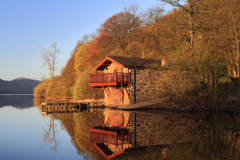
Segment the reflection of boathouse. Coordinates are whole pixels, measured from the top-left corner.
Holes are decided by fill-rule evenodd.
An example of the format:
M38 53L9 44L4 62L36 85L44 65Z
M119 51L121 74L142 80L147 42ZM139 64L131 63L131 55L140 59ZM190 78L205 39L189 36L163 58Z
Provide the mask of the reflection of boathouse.
M90 87L94 87L100 89L103 96L105 105L126 105L133 104L139 102L147 101L155 99L154 94L155 89L154 84L158 76L157 72L149 68L150 65L157 64L158 66L158 61L151 59L138 58L124 57L115 57L111 56L107 57L94 68L95 74L89 74L89 83Z
M161 152L159 156L166 157L168 148L171 144L178 143L182 143L186 137L186 130L185 121L181 122L177 117L176 125L173 125L173 122L168 120L173 116L169 115L151 114L131 112L126 111L112 110L105 110L104 112L105 118L101 121L100 126L95 127L90 129L90 141L95 142L95 146L107 159L120 157L124 157L124 155L129 155L131 151L136 151L141 150L141 153L146 153L146 149L150 147L153 148L157 148ZM174 141L177 140L177 142Z
M124 152L124 150L131 147L131 132L128 127L130 119L129 115L124 114L122 111L107 111L104 116L99 126L92 128L90 128L90 141L95 141L95 147L108 159L112 158Z

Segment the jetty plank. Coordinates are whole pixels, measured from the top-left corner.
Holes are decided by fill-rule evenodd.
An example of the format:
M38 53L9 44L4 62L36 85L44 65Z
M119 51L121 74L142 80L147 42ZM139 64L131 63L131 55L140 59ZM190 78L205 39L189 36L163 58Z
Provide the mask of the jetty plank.
M98 106L103 104L103 101L96 101L88 100L90 101L85 101L67 102L54 102L50 103L46 102L47 103L42 103L42 114L46 114L63 113L67 113L80 112L84 109L86 109L90 107L93 107Z

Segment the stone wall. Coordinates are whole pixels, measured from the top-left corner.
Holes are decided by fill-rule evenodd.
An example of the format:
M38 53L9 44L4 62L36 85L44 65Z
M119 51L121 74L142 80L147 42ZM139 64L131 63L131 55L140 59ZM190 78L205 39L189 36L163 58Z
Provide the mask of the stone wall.
M122 102L117 105L129 105L130 103L130 99L128 98L127 91L123 88L125 87L121 87L118 89L121 89L123 93L124 97L122 100ZM112 89L116 89L116 87L106 87L106 89L108 93L106 93L104 90L104 102L105 106L114 106L109 103L109 101L108 94L110 94L110 90ZM130 91L128 87L125 88L129 91L128 92Z
M133 69L131 72L131 87L129 88L130 98L130 104L138 103L158 99L158 98L156 95L155 83L156 81L159 77L159 71L152 69Z
M131 145L137 147L149 146L160 145L171 145L186 142L189 130L190 130L190 126L192 126L195 124L194 120L182 117L183 116L174 116L170 114L168 115L155 114L141 113L137 113L131 112L130 115L131 116L130 121L130 126L132 134L131 135ZM134 129L134 125L136 126L136 130Z
M110 114L111 113L115 114L122 115L123 119L123 123L122 127L126 127L127 124L130 116L130 112L124 111L115 110L111 110L105 109L103 113L104 117L105 116L104 120L104 124L105 124ZM107 127L111 127L113 126L109 126Z
M121 73L121 67L118 65L114 63L111 63L108 67L103 70L104 73L114 73L114 71L117 67L119 73L120 71ZM127 68L123 68L123 73L128 73L129 71L129 69Z

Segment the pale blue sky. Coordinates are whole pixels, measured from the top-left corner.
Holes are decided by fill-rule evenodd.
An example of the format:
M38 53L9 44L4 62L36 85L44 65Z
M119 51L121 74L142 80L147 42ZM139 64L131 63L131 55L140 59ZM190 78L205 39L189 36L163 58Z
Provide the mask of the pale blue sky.
M44 76L47 78L49 77L49 71L41 66L43 66L40 56L41 49L39 47L49 48L49 45L53 42L57 42L59 50L62 52L59 54L56 74L60 74L60 68L65 66L68 59L78 40L82 38L84 34L89 34L94 33L97 28L109 17L123 10L123 7L132 4L137 3L140 8L138 10L145 10L154 5L162 2L155 0L74 0L1 0L0 3L0 79L7 80L11 80L20 77L29 78L39 80ZM168 4L164 6L168 11L170 7Z

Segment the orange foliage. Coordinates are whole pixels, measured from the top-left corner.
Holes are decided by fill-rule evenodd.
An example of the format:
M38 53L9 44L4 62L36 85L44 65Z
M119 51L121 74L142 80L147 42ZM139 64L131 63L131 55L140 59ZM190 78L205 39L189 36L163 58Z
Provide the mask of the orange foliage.
M75 54L72 54L72 55L68 61L67 64L63 70L62 69L61 75L61 79L64 83L66 87L70 87L73 86L73 85L75 81L75 72L76 72L74 68L75 56Z
M99 30L100 34L100 36L103 36L108 35L108 39L109 37L111 41L109 43L110 47L111 45L111 50L118 49L122 49L123 51L126 47L128 43L129 43L133 33L137 32L136 31L140 26L140 21L138 17L136 15L129 12L120 12L108 18L101 26Z
M82 43L78 42L77 43L75 47L72 52L72 54L75 54L82 45Z
M92 42L86 44L86 46L84 52L85 53L84 56L85 61L83 62L82 66L86 69L90 67L92 67L95 65L94 61L95 63L97 59L98 61L99 52L100 54L99 49L100 49L98 44L96 40L95 41L96 37Z

